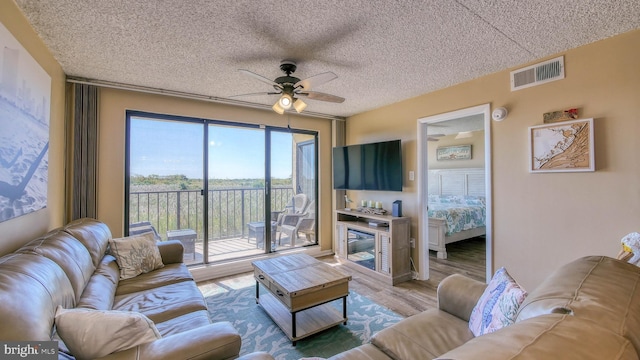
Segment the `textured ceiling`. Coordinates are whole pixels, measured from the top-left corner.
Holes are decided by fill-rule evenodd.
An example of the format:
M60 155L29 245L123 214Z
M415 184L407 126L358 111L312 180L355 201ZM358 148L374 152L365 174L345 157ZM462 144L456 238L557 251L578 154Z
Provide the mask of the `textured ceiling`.
M281 59L296 59L299 68L294 75L301 79L330 70L338 75L337 79L312 89L346 98L342 105L309 100L307 111L346 117L532 61L640 27L640 0L491 0L357 1L157 0L121 1L87 0L14 0L69 76L225 98L235 95L273 90L270 86L240 73L237 69L246 69L271 79L283 75L279 68ZM271 105L277 98L273 96L253 96L242 100Z

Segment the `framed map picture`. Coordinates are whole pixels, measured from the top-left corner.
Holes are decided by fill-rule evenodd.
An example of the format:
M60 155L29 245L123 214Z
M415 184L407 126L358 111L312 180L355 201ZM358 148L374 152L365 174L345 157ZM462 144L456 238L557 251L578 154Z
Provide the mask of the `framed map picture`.
M591 118L534 126L529 128L530 151L529 172L576 172L595 171L594 140L593 119Z

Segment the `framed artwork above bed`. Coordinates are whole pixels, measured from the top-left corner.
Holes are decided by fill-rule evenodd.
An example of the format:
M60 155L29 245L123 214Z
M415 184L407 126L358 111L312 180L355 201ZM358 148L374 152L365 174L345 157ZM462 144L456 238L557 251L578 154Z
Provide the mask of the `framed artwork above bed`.
M451 160L469 160L472 158L471 153L471 144L461 145L452 146L438 147L436 151L436 161Z

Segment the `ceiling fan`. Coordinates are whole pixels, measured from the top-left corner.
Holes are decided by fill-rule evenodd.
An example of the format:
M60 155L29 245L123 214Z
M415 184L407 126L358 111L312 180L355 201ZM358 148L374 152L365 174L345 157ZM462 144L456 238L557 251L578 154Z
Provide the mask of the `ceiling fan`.
M236 97L266 95L281 95L277 102L273 105L272 109L277 113L282 114L293 106L298 113L302 112L307 106L299 97L306 97L307 99L338 103L345 102L344 98L329 94L313 91L311 91L312 88L328 82L337 78L337 75L332 72L326 72L318 74L302 80L291 75L296 71L297 67L295 61L289 60L282 60L280 64L280 68L286 75L272 80L245 69L239 69L241 73L252 77L272 86L276 91L245 94L232 96Z
M427 136L427 141L429 141L436 142L440 140L439 138L445 136L445 134L438 133L440 134L432 134Z

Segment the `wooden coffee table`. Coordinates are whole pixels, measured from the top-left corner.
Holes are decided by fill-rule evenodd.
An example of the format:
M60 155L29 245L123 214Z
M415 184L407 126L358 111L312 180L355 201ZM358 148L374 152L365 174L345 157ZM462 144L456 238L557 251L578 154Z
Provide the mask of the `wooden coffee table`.
M331 266L305 254L294 254L252 262L256 283L256 301L282 330L296 346L296 341L342 323L346 325L347 319L347 304L346 299L349 293L348 283L352 277L335 269ZM342 299L343 309L342 313L329 303L338 299ZM260 295L260 283L267 292Z

